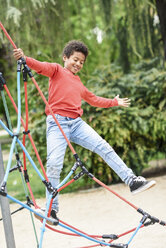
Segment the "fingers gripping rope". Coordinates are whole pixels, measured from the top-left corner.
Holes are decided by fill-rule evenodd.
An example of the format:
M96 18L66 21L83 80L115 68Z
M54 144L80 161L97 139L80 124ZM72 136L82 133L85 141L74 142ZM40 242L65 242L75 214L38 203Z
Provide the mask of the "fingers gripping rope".
M70 172L62 182L58 185L56 189L54 189L47 179L45 180L36 167L34 163L31 159L25 148L19 140L18 131L16 134L12 133L6 129L13 138L19 144L30 161L32 165L39 175L42 181L45 185L50 193L50 202L48 202L46 212L48 212L48 208L50 207L52 199L63 189L72 183L80 178L81 176L86 175L97 183L101 186L108 190L119 198L138 211L138 213L142 214L143 216L137 228L132 229L129 231L120 235L101 235L103 236L95 235L90 235L83 232L59 220L59 225L73 232L72 236L81 236L97 243L102 246L106 246L118 248L128 248L129 245L133 238L141 227L147 226L151 224L158 223L164 226L166 225L166 223L150 215L134 205L122 197L112 190L107 186L97 179L90 173L88 171L79 158L74 149L67 138L61 127L55 117L49 105L40 89L24 59L22 57L17 64L17 73L20 73L22 64L24 66L23 73L23 79L25 83L27 80L27 75L29 75L39 92L43 100L49 109L56 123L61 131L69 146L76 160L76 162ZM1 186L0 194L9 198L18 203L32 212L36 212L30 208L32 207L24 205L16 199L13 198L6 193L5 192L6 182L5 180ZM134 233L127 244L115 243L111 243L116 239L117 239L131 232L135 232ZM45 230L45 226L53 231L62 232L50 227L50 226L46 225L46 219L48 219L47 215L42 216L43 220L43 225L41 234L41 238L39 248L43 247L42 246L43 235ZM5 80L3 78L1 72L0 77L0 90L5 89L9 96L11 96L6 86ZM0 21L0 27L14 48L17 48L9 35ZM74 176L74 178L67 183L66 182L72 175L79 166L81 168L81 172ZM26 134L30 137L30 133L26 125L24 133L25 136ZM111 239L109 243L98 239L107 239L107 238ZM21 113L13 103L17 113ZM65 233L63 234L71 235L71 233ZM1 121L0 123L4 128L5 128ZM22 118L21 121L24 125ZM12 102L12 98L10 97L10 98ZM29 182L29 178L27 181Z

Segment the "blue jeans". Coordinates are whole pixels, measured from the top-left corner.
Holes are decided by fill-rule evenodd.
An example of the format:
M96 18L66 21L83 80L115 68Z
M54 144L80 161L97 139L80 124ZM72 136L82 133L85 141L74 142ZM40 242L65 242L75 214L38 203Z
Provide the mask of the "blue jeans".
M127 184L129 184L131 179L134 175L131 169L127 167L125 163L121 159L115 152L111 146L101 137L100 137L98 133L79 117L75 119L70 118L61 116L55 113L55 116L61 126L69 141L73 142L93 152L98 154L116 173L121 179L123 181ZM65 153L67 147L67 143L59 128L50 114L47 117L47 174L48 178L52 185L52 186L56 188L60 181L60 175L62 170ZM52 207L58 211L58 196L54 198ZM48 199L48 192L45 193Z

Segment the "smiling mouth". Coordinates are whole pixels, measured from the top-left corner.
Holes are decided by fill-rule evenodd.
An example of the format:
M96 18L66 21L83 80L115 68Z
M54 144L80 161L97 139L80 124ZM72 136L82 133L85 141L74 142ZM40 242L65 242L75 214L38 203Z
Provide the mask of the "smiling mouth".
M74 70L79 71L79 68L75 67L74 68L73 66Z

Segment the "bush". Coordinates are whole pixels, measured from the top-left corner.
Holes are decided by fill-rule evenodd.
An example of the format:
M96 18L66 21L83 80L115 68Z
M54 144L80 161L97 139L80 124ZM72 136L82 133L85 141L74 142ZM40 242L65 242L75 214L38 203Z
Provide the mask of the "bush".
M131 108L126 108L116 107L107 109L95 108L83 102L84 114L83 119L88 123L107 141L108 141L115 150L128 166L137 174L141 174L143 168L147 167L149 159L156 153L156 148L163 153L166 149L165 141L166 137L166 73L159 68L155 68L158 59L157 58L149 62L146 61L134 66L129 74L123 74L122 69L114 64L104 67L96 69L91 77L85 78L87 81L86 86L97 95L108 98L112 98L119 94L121 98L126 97L131 98ZM33 127L32 134L41 157L45 164L46 158L45 119L44 110L44 105L39 95L31 84L30 89L30 94L35 94L38 100L31 99L31 127ZM77 153L86 166L88 170L105 183L115 182L120 181L118 177L103 161L98 155L92 153L81 147L75 147ZM71 152L67 149L62 176L63 177L69 172L75 161ZM93 183L84 176L77 184L73 184L68 190L91 186ZM41 82L41 88L47 97L46 83Z

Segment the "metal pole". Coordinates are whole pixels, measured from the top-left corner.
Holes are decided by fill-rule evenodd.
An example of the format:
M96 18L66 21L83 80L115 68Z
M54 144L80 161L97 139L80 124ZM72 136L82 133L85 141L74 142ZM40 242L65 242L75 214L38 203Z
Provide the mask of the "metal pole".
M10 212L9 201L7 197L0 195L0 202L2 215L4 228L6 242L7 248L16 248L15 243L13 229L11 216ZM3 161L1 146L1 142L0 144L0 183L2 182L5 174L4 166Z

